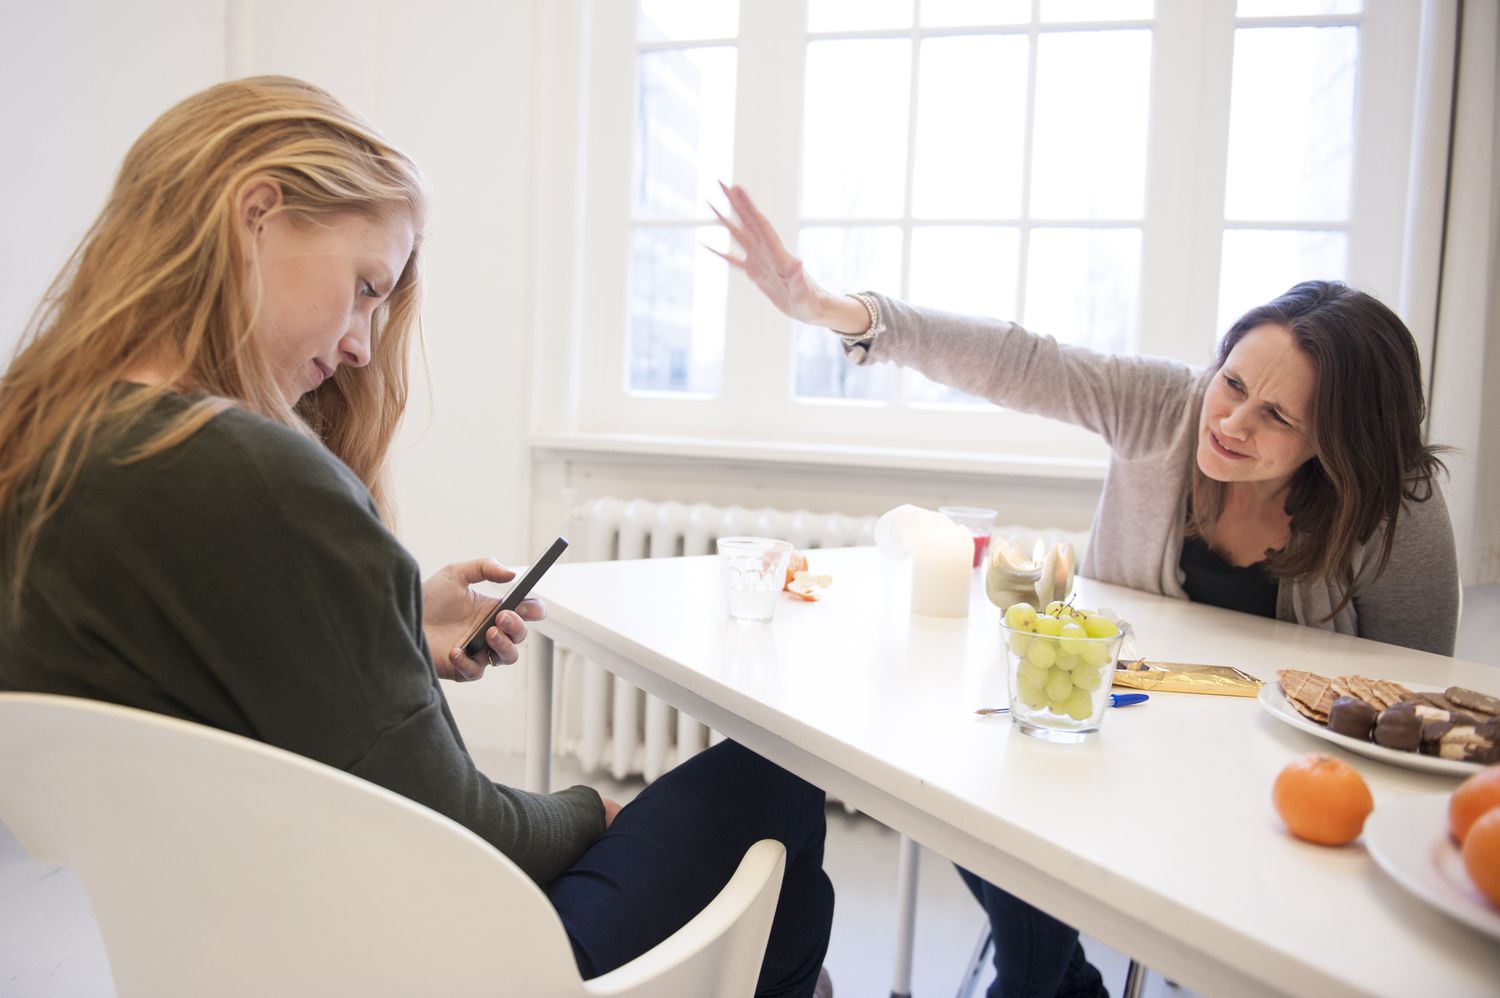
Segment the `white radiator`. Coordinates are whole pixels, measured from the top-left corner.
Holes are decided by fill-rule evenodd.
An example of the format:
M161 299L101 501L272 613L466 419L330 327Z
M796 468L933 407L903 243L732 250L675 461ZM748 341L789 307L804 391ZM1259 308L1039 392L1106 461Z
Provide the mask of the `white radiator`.
M871 544L876 517L763 509L602 498L575 506L569 513L568 531L577 546L577 560L604 560L712 554L718 537L740 535L769 536L787 540L800 549ZM585 773L607 768L617 780L640 774L648 782L720 739L703 725L571 651L557 649L555 752L577 757Z

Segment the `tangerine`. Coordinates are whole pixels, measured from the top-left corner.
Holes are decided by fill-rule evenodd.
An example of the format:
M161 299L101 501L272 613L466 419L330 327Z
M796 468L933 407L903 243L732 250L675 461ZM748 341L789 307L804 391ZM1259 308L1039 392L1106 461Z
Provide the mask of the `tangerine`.
M1492 808L1472 823L1463 841L1462 855L1468 875L1478 889L1495 905L1500 906L1500 810Z
M1313 752L1294 760L1280 771L1273 786L1273 805L1288 829L1297 838L1320 845L1336 846L1351 842L1361 834L1364 822L1375 806L1370 791L1359 773L1347 763L1328 755Z
M1453 793L1450 798L1448 812L1450 834L1455 842L1462 845L1470 828L1475 821L1490 810L1500 805L1500 764L1494 764L1466 779Z

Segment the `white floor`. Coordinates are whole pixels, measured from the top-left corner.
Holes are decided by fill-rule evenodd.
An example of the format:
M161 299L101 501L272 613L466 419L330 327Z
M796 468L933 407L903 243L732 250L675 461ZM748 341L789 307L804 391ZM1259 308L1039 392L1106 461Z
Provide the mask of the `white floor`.
M102 945L84 894L71 872L35 862L21 848L5 826L0 823L0 995L30 998L91 998L113 994ZM889 994L892 968L890 947L895 931L895 875L898 836L875 821L830 806L826 865L837 891L836 917L827 965L840 998L881 998ZM921 998L955 995L982 926L982 915L947 861L924 851L921 861L920 891L912 994ZM1457 656L1500 666L1500 586L1467 591ZM1114 994L1120 994L1126 971L1126 958L1087 938L1084 946ZM520 760L497 756L477 760L493 779L519 782ZM636 789L596 778L585 781L559 766L557 779L587 782L627 799ZM1146 995L1190 997L1192 993L1169 987L1159 975L1149 976Z

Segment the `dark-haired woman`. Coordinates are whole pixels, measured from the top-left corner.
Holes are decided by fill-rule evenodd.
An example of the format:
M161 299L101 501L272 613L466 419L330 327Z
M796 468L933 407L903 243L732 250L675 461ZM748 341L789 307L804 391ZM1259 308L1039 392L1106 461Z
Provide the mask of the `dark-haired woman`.
M1403 322L1375 298L1336 282L1306 282L1241 318L1224 336L1215 363L1207 370L1160 358L1106 355L1034 334L1013 323L917 308L875 293L834 296L813 282L741 188L725 188L736 218L722 218L744 255L720 255L745 273L787 316L834 330L853 363L893 362L996 404L1077 424L1102 435L1113 454L1080 571L1092 579L1450 655L1457 626L1459 586L1452 528L1436 479L1441 463L1421 434L1425 410L1418 352ZM1085 960L1076 931L965 872L965 881L988 911L995 934L997 978L989 996L1103 995L1099 973Z

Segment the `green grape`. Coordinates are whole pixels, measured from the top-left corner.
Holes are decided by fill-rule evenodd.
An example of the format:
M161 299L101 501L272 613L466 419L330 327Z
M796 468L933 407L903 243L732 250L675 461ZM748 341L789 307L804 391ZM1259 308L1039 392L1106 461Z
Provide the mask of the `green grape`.
M1091 692L1099 688L1103 680L1102 671L1099 667L1086 664L1082 664L1074 668L1070 674L1072 683L1076 688Z
M1063 712L1075 720L1082 721L1089 719L1093 712L1093 704L1092 699L1088 691L1075 688L1061 706Z
M1109 662L1112 656L1109 644L1105 641L1095 640L1086 643L1082 656L1082 660L1092 666L1102 666Z
M1022 659L1017 670L1017 677L1018 683L1035 685L1039 687L1044 685L1047 680L1049 671L1047 667L1038 666L1027 659Z
M1057 655L1057 649L1054 642L1035 637L1028 648L1026 656L1028 661L1043 669L1051 667L1055 662Z
M1037 633L1054 637L1060 635L1062 630L1062 622L1057 618L1045 615L1041 615L1036 620L1036 628Z
M1082 658L1078 655L1059 650L1054 666L1070 671L1082 663Z
M1092 638L1110 638L1118 636L1120 632L1119 627L1110 619L1097 614L1089 614L1083 621L1083 626L1088 636Z
M1043 612L1047 615L1057 618L1069 613L1070 609L1066 603L1057 600L1053 600L1047 604Z
M1081 655L1087 644L1087 633L1082 625L1071 620L1062 624L1060 645L1063 651L1075 655Z
M1009 634L1008 639L1008 645L1011 651L1019 657L1025 655L1033 639L1031 634L1014 632Z
M1048 701L1043 686L1017 682L1017 698L1030 709L1038 710L1048 706Z
M1036 631L1037 612L1029 603L1020 602L1012 605L1005 611L1004 620L1007 625L1014 629L1026 631Z
M1060 669L1053 668L1049 671L1045 689L1048 699L1055 704L1062 702L1071 695L1074 689L1070 673Z

